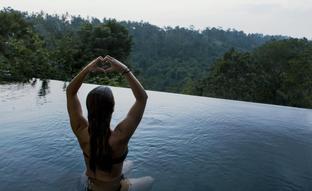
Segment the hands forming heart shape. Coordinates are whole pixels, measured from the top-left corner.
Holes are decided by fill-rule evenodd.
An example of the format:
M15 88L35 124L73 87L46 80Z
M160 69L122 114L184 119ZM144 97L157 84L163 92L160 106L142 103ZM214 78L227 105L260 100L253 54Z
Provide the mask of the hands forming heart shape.
M124 71L128 69L126 65L114 58L108 55L103 58L101 55L89 63L86 67L87 68L89 72L102 72L106 73L113 72L115 71L120 72Z

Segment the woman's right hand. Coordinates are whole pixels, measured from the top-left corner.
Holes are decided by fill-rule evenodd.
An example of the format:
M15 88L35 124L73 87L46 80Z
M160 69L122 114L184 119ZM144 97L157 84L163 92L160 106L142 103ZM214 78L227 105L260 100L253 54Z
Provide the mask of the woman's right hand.
M128 69L128 67L124 64L118 60L108 55L106 56L104 57L106 58L102 58L102 61L106 62L104 63L109 63L110 65L110 67L104 69L106 73L111 72L112 72L116 71L121 73L122 72Z

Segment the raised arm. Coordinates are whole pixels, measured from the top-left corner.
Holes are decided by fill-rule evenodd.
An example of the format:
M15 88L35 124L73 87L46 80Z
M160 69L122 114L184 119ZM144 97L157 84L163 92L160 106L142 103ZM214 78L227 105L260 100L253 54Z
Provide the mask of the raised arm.
M103 61L108 61L111 65L111 67L107 69L106 68L106 72L113 71L117 71L121 73L125 78L127 80L130 87L134 95L136 100L134 104L132 106L127 115L117 126L115 130L116 134L117 134L119 139L124 143L128 143L129 140L135 131L140 122L144 112L148 96L143 87L140 83L128 68L122 63L114 58L110 57L111 56L106 56Z
M88 74L89 72L98 71L102 70L104 73L104 69L97 67L97 63L101 61L102 61L103 57L98 57L92 61L77 74L69 84L66 89L67 105L67 109L69 114L70 122L73 132L77 135L78 131L83 127L87 127L88 123L86 119L83 116L83 114L81 106L77 93L83 82L83 81Z

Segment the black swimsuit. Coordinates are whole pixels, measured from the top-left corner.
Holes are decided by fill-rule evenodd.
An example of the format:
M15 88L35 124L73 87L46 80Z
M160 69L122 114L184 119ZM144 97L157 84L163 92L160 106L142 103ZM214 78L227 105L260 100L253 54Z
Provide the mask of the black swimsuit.
M112 159L112 164L117 164L121 163L126 159L128 152L128 146L124 154L121 156L117 158ZM121 180L125 179L124 175L122 173L120 179ZM84 151L83 154L86 158L90 158L89 157ZM93 191L87 187L86 190L89 191ZM121 184L120 186L117 191L120 191L121 189ZM88 183L90 179L88 177Z
M118 164L122 162L126 159L128 152L128 146L124 154L121 156L117 158L112 159L112 164ZM83 154L86 158L90 158L89 157L84 151Z

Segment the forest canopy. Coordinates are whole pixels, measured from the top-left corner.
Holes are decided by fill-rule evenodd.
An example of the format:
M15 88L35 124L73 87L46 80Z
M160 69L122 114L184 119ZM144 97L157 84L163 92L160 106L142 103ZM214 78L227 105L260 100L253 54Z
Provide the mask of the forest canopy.
M312 108L312 43L305 39L286 39L288 40L272 41L267 43L249 53L242 53L232 49L223 55L224 56L216 61L210 71L207 77L200 80L187 90L191 94L213 97L267 103Z
M113 19L84 18L67 14L61 15L50 15L43 12L31 14L14 10L10 8L5 8L0 11L0 81L26 81L32 78L69 80L85 65L97 56L109 54L119 59L128 65L147 89L239 100L312 108L312 82L311 78L312 70L312 49L311 41L304 39L295 39L283 36L271 36L259 34L249 34L233 29L224 30L220 28L207 28L201 31L182 27L158 27L145 22L117 21ZM89 76L88 82L118 86L127 86L119 74L109 74L112 76Z
M0 20L1 26L0 37L1 41L0 48L0 70L2 74L0 78L7 81L24 81L33 78L37 78L69 80L84 66L99 55L104 55L108 54L126 62L131 50L131 38L126 28L114 20L109 20L104 23L99 23L95 25L88 21L84 20L79 21L73 20L70 22L63 17L44 15L43 13L35 15L30 15L7 8L0 11ZM118 75L111 76L110 81L104 74L100 77L90 77L88 82L116 85L124 85L123 79ZM79 27L74 27L78 23Z

